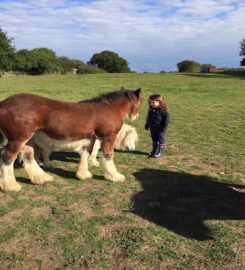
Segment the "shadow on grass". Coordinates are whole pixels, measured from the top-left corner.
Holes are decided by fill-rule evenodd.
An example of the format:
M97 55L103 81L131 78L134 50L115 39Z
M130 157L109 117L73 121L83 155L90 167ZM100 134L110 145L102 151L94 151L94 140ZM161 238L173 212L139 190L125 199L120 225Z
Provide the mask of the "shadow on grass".
M78 154L74 152L52 152L50 159L51 160L56 160L66 162L71 162L78 163L79 161L79 154ZM116 150L113 150L117 153L123 153L132 154L141 155L145 155L149 154L147 152L139 151L140 150L126 151L114 149ZM99 151L98 156L99 159L102 155L101 151Z
M43 169L45 172L49 172L66 179L76 179L76 174L75 170L71 171L65 170L61 168L53 167L55 168L43 168Z
M56 160L64 162L69 162L78 163L79 161L79 154L75 152L64 152L60 151L58 152L52 152L51 157L50 155L50 160Z
M48 168L45 167L41 165L40 166L44 171L48 173L52 173L62 178L67 179L75 179L79 181L82 181L76 178L76 169L78 168L68 168L68 170L61 168L56 167ZM50 160L55 160L65 162L78 163L79 161L79 154L78 154L74 152L53 152L51 155ZM29 179L21 177L18 177L18 181L22 183L28 184L32 184ZM15 169L22 168L23 168L23 164L17 159L16 158L15 165ZM98 180L105 180L103 176L97 175L93 175L93 179ZM93 169L89 170L91 171L92 170L93 172Z
M21 177L17 177L17 181L21 183L29 185L33 185L33 183L31 183L31 181L27 178Z
M62 178L67 179L74 179L78 181L89 181L89 179L85 180L79 180L76 176L76 168L70 168L68 169L72 171L69 171L62 168L56 168L58 167L52 168L46 168L42 167L45 172L49 172L54 174ZM93 179L96 180L101 180L106 181L103 176L93 174ZM91 173L93 173L93 169L90 169Z
M207 220L241 220L245 219L245 193L234 190L234 188L239 188L244 190L245 186L234 185L220 182L205 176L166 171L147 168L133 174L141 184L144 190L132 197L133 209L134 213L156 224L166 228L182 236L199 240L203 240L212 239L212 235L210 230L203 222Z
M115 149L114 151L120 153L124 153L138 155L148 155L148 152L143 152L138 150L128 151L119 150Z

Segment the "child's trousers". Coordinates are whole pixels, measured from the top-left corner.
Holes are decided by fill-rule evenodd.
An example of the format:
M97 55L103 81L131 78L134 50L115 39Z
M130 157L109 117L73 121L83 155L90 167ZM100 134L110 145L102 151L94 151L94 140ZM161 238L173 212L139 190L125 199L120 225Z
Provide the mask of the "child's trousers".
M166 131L166 129L162 130L161 130L158 128L151 127L150 129L151 133L152 141L160 144L161 145L165 145L166 143L165 135Z

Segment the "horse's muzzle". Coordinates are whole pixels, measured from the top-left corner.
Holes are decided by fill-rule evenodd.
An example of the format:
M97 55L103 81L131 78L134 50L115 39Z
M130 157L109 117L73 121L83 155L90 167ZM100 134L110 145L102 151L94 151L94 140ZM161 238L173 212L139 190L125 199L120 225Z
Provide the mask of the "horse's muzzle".
M130 119L133 121L135 121L138 117L139 114L138 113L134 115L130 115Z

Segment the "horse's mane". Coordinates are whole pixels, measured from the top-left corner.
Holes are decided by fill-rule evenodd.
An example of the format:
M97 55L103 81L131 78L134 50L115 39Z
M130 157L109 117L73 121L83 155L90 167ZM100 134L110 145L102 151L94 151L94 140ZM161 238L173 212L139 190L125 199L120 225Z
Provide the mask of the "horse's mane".
M122 89L118 91L104 93L100 95L100 96L85 100L80 101L79 103L98 103L104 101L109 101L107 102L114 101L115 101L122 97L126 97L129 101L133 99L134 95L135 96L133 91L131 90L126 89Z

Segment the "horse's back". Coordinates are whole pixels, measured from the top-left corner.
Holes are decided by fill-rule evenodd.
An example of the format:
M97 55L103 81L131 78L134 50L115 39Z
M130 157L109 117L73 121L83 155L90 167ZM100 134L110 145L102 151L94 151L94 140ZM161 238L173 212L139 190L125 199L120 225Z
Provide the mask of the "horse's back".
M52 106L53 101L49 99L44 97L32 94L24 93L18 93L20 94L15 94L11 96L0 102L0 117L3 115L7 116L10 115L13 117L21 117L27 114L31 114L34 116L36 115L34 114L42 111L46 108L47 109Z
M75 116L79 115L79 105L74 102L67 102L56 100L51 99L37 95L26 93L22 93L18 94L15 94L0 102L0 129L4 133L13 134L17 134L32 133L39 129L56 129L63 121L65 128L69 128L64 123L68 123L71 128L73 123L77 123L77 120Z
M0 102L0 110L6 109L7 111L15 109L22 108L23 112L29 111L34 110L32 111L37 111L38 109L42 109L46 107L46 109L51 108L55 109L56 108L60 109L72 106L77 103L72 102L68 102L59 100L56 100L41 96L29 93L19 93L11 96ZM20 110L19 113L21 112Z
M0 128L3 133L7 133L7 136L13 136L14 134L18 134L23 133L24 127L28 127L33 125L35 122L35 126L40 124L40 118L39 114L40 109L45 102L43 98L39 96L34 95L24 93L26 94L15 94L11 96L0 102Z

